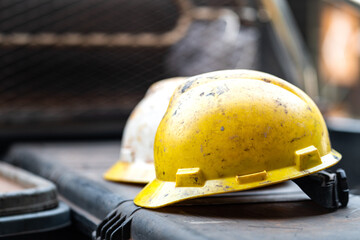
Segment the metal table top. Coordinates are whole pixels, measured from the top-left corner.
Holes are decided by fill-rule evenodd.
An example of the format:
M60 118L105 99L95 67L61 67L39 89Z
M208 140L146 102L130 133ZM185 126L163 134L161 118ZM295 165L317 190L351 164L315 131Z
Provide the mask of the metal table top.
M352 195L347 208L331 211L326 210L319 207L311 201L282 202L272 203L254 203L217 205L175 206L167 207L156 210L141 209L133 213L131 227L131 238L136 239L252 239L258 238L265 239L358 239L360 232L360 196ZM103 173L117 160L119 154L120 142L84 142L80 143L19 144L12 147L6 158L8 162L26 169L51 180L56 184L62 197L74 207L74 212L83 212L85 217L97 223L121 202L123 207L118 208L126 214L138 209L131 201L142 188L142 185L114 183L106 181L102 178Z

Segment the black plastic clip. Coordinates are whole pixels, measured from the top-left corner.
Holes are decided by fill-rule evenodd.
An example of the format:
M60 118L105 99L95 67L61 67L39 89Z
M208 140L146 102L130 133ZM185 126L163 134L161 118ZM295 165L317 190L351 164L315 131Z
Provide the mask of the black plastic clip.
M349 199L349 189L346 174L344 170L342 169L338 169L336 172L338 184L337 183L338 191L338 196L341 207L346 207L348 203Z
M317 173L304 177L293 180L313 201L325 208L330 209L336 209L347 206L349 199L349 189L348 185L345 171L342 169L338 169L335 174L329 171L321 171Z
M136 211L140 209L140 207L136 207L129 213L124 213L123 210L122 205L124 202L128 202L131 200L127 200L118 204L116 208L107 215L97 227L96 231L93 232L92 236L93 240L116 240L120 239L121 240L125 240L130 239L130 232L131 223L133 215Z

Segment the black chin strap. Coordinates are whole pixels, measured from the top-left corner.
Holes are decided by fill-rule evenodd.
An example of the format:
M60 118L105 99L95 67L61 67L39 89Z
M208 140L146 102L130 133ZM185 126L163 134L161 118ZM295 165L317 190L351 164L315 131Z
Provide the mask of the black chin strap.
M317 173L304 177L293 180L313 201L325 208L332 209L336 209L347 206L349 198L349 190L345 171L343 169L339 169L334 173L327 171L321 171Z

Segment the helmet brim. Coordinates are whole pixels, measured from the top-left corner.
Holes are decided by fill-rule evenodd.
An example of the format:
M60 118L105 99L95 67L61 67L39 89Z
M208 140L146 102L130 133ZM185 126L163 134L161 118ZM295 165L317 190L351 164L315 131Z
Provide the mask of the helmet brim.
M329 153L321 158L322 163L314 167L300 171L296 166L291 166L284 168L267 171L267 176L266 180L257 181L244 183L242 184L237 181L235 177L224 178L212 180L207 180L203 186L199 187L176 187L176 183L171 181L162 181L157 178L144 187L142 191L138 194L134 200L134 203L139 206L149 208L159 208L185 200L208 196L223 193L240 191L262 187L302 177L323 170L332 166L339 162L341 158L341 154L333 150Z
M118 161L103 175L106 180L118 182L125 182L143 184L147 184L155 178L155 171L153 163L140 162L134 163L130 162Z

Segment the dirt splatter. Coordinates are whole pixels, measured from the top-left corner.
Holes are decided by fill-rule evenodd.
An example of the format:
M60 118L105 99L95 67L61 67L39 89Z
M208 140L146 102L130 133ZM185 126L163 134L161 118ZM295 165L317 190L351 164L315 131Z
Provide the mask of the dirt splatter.
M288 114L287 105L282 102L280 98L277 98L275 101L278 107L279 106L283 106L284 108L285 115L286 114Z
M218 86L217 89L216 93L219 95L223 94L224 93L229 91L229 87L228 89L227 85L224 84L223 86Z
M283 105L281 99L279 98L278 97L275 101L278 106L282 106Z
M306 134L303 135L299 137L294 138L290 140L290 143L292 143L299 140L307 135L304 135Z
M187 81L181 90L181 93L183 93L189 88L190 88L194 81L194 80L190 81Z
M237 135L234 135L229 137L230 140L238 139L241 138Z

